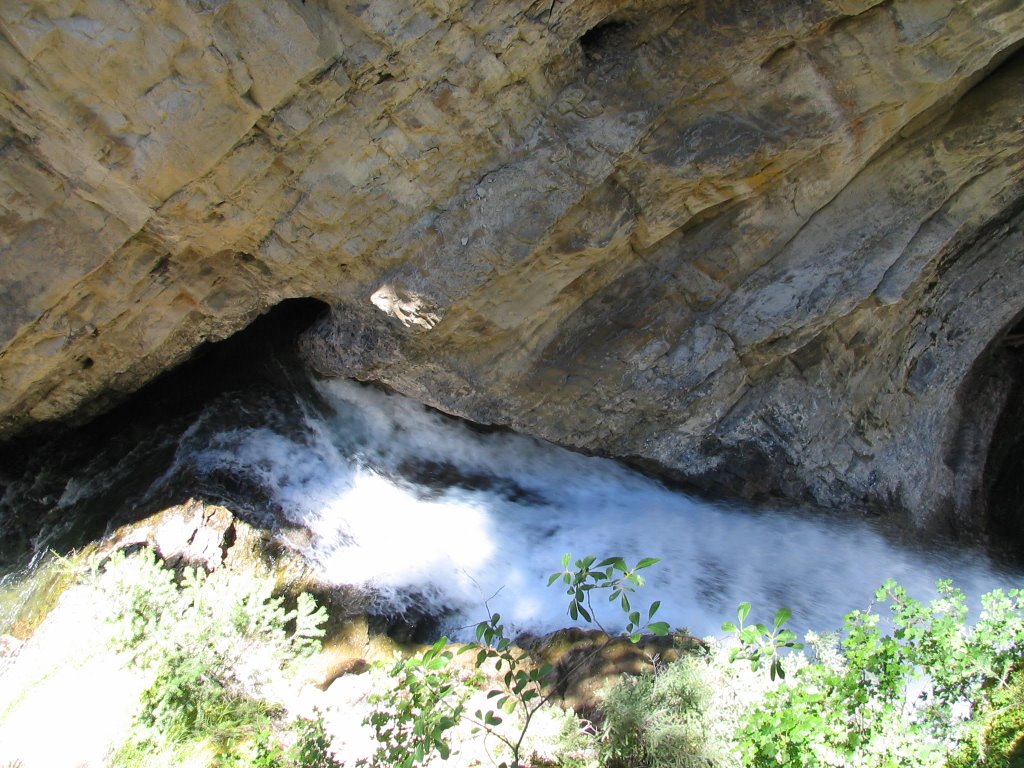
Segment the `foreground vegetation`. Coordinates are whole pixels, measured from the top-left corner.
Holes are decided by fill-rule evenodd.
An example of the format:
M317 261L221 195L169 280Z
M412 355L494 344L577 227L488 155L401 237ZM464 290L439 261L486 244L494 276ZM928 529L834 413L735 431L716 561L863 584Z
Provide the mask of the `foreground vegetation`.
M721 638L666 665L653 658L648 672L621 680L604 692L601 711L589 721L569 720L561 739L559 763L566 768L715 768L719 766L838 768L1024 766L1024 593L995 591L984 596L979 620L969 625L964 595L947 582L939 584L940 598L922 604L892 581L879 588L873 609L849 613L840 633L808 635L806 649L785 626L790 614L781 609L770 624L748 623L751 607L743 604ZM133 557L117 555L93 574L116 628L115 645L151 676L132 732L112 762L119 766L205 764L270 768L340 766L322 718L290 718L271 693L276 682L318 648L326 613L304 594L288 610L267 581L221 569L209 575L190 568L176 575L147 551ZM513 645L498 613L477 625L477 643L457 649L442 639L416 656L395 661L384 670L391 684L376 697L365 722L379 745L360 765L411 768L447 758L460 765L452 730L466 721L496 744L494 764L512 767L531 764L525 738L540 710L552 706L552 670ZM644 633L666 634L670 627L654 620L659 603L638 610L634 594L653 558L631 565L619 558L570 560L549 581L566 589L569 617L600 626L594 600L622 611L627 637L635 642ZM488 706L472 707L466 703L479 686L486 685ZM465 653L476 675L461 674L458 654Z
M140 709L127 739L111 761L115 767L171 766L199 760L226 767L290 768L294 766L325 768L340 765L328 754L329 740L322 719L288 718L280 704L267 694L267 688L295 669L296 663L317 651L327 614L307 593L299 595L294 608L286 611L283 598L273 596L274 581L221 568L208 576L202 569L186 568L178 575L163 565L149 549L130 558L119 552L93 571L92 579L115 631L111 639L114 650L128 654L133 665L151 674L151 681L141 696Z
M600 721L568 736L563 762L567 766L682 768L743 765L757 768L908 767L1024 766L1024 714L1021 710L1024 675L1024 592L996 590L983 597L980 621L969 626L964 595L947 582L939 583L940 598L926 604L913 599L895 582L887 582L875 595L878 610L855 611L847 615L842 633L808 636L808 650L784 626L791 614L780 609L771 625L745 624L751 606L741 604L736 621L723 624L732 641L710 643L704 652L623 680L606 693ZM591 590L609 589L612 602L620 599L622 578L638 586L642 582L615 557L595 567L590 557L552 577L570 585L569 615L592 621ZM414 755L387 753L395 765L414 766L425 756L423 749ZM509 698L509 676L491 694L515 707L530 704ZM624 603L630 637L636 641L640 615ZM521 683L536 686L533 698L543 699L543 671ZM413 696L420 692L418 681L403 680L400 689ZM483 623L477 639L494 644ZM441 729L434 729L427 744L439 745ZM489 728L488 713L476 712L483 729ZM433 712L445 710L443 699L434 700ZM519 752L513 748L510 765L519 766ZM737 663L749 662L746 676L737 671ZM441 645L431 650L437 660Z

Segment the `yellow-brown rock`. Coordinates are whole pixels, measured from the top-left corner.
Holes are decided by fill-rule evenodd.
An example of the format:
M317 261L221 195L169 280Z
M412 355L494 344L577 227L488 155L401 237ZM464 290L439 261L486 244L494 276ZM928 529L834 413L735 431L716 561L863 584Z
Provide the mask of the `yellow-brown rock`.
M652 462L707 487L840 504L898 506L931 523L968 519L1001 474L985 464L992 437L1019 378L1014 351L999 341L1024 310L1023 174L1024 6L1017 0L684 0L480 0L371 0L8 0L0 8L0 432L5 438L34 423L95 412L189 355L202 341L225 338L286 297L317 297L333 309L302 341L307 360L321 373L377 380L450 412L512 427L580 448Z

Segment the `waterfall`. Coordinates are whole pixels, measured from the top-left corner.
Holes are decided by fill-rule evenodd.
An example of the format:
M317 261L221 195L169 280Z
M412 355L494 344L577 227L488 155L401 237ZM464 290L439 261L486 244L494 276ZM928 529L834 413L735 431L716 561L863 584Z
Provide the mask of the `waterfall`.
M378 610L400 612L410 608L444 617L445 630L458 637L490 610L499 612L513 631L544 632L568 625L565 594L547 585L547 576L560 568L563 554L660 558L635 602L663 601L659 618L700 635L715 634L741 601L751 601L766 621L783 604L793 610L795 628L838 628L846 611L870 606L875 589L887 579L896 579L921 599L935 594L935 580L950 577L970 595L1013 584L1015 575L999 570L981 553L963 549L915 548L898 544L868 522L819 512L754 509L696 500L610 460L585 456L521 435L475 429L404 398L351 382L336 380L316 383L316 398L303 400L297 419L264 418L254 425L213 427L199 419L180 441L170 476L187 465L200 475L228 474L261 486L284 522L310 531L304 551L329 583L363 585L375 595ZM622 627L617 609L600 605L598 615L609 630Z

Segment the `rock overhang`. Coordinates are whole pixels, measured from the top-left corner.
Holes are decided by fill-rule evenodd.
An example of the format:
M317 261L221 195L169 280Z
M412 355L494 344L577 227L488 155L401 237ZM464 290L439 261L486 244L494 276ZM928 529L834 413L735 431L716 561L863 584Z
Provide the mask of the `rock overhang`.
M704 485L828 504L900 507L922 523L976 528L988 446L1011 387L1009 378L987 390L988 415L969 410L971 371L1020 312L1021 70L1022 9L1014 4L917 1L785 3L764 7L735 2L377 3L171 3L149 14L85 1L73 5L21 2L3 10L4 241L0 429L8 437L30 424L98 410L189 355L200 343L228 336L283 299L313 295L334 307L301 343L315 370L380 381L454 414L513 427L582 449L652 461Z

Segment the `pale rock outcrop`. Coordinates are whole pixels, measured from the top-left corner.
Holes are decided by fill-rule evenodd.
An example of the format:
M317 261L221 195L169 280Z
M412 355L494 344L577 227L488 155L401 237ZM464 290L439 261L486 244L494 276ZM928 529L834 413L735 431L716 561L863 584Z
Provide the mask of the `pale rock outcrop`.
M1014 350L999 341L1024 310L1021 220L1024 197L1023 5L1016 0L827 0L750 3L739 0L543 0L539 2L170 0L159 3L13 0L0 6L0 208L0 345L0 434L8 436L35 422L94 412L183 358L202 341L223 338L284 298L312 296L333 308L302 340L306 358L318 372L380 381L449 412L530 432L572 447L646 461L707 488L838 505L904 509L920 524L983 530L986 495L999 469L985 466L991 439L1017 378Z

